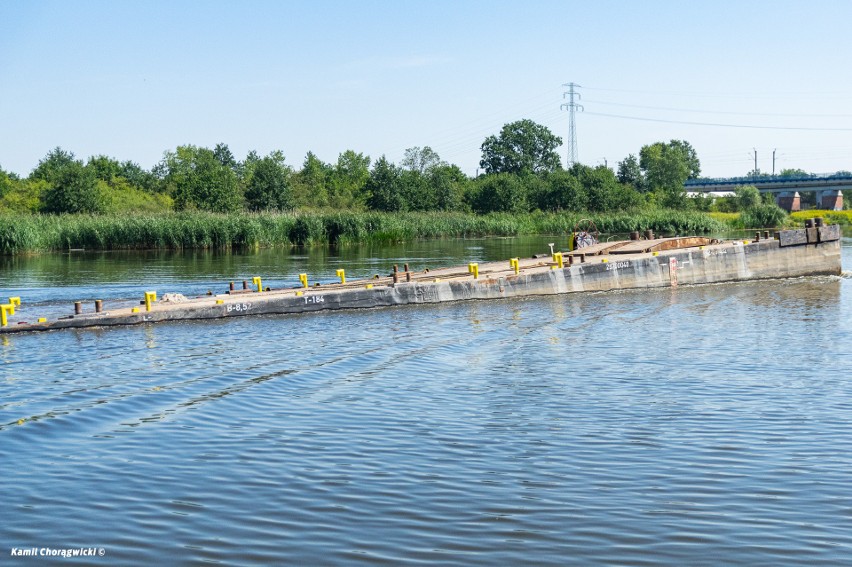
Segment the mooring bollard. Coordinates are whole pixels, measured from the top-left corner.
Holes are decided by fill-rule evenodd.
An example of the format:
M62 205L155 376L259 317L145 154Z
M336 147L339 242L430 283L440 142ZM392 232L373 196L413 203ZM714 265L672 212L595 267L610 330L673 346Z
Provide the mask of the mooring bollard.
M393 265L393 273L392 275L393 279L393 283L395 284L399 282L398 269L398 265L394 264L396 265Z
M814 220L814 226L818 228L824 226L824 218L822 217L816 217Z
M761 238L761 234L759 231L755 233L755 237L754 240L755 242L759 242Z
M82 314L83 311L82 302L79 302L79 301L74 303L75 316L76 315Z
M814 220L811 218L807 219L805 219L805 228L813 228L814 226Z
M552 255L553 262L554 261L560 269L564 267L564 263L563 256L562 252L557 252Z
M95 300L95 311L96 313L100 313L102 312L103 304L102 300Z
M0 306L0 326L6 327L8 323L8 319L7 316L11 310L12 314L14 311L14 306L10 304L4 304Z
M768 231L764 231L764 239L767 239L767 241L770 237L770 232Z
M144 295L146 311L150 312L152 309L152 303L157 301L156 291L146 291Z
M649 229L648 228L645 232L645 236L646 240L653 240L654 238L654 234L653 230Z
M260 293L263 291L261 277L253 277L252 281L254 285L256 285L257 288L257 292Z
M630 240L634 241L638 241L640 238L640 232L638 231L634 231L630 232Z
M337 277L340 278L341 284L345 284L346 282L345 273L345 269L337 269L336 272Z
M515 274L518 275L520 270L519 265L519 258L511 258L509 262L510 266L514 271Z
M478 279L479 272L479 268L478 263L469 263L468 267L469 273L473 274L473 279Z
M234 291L235 287L233 280L232 282L229 282L229 291Z
M249 289L247 280L242 280L243 290L247 290Z
M308 277L307 273L300 273L299 275L299 279L305 289L309 287L308 281Z

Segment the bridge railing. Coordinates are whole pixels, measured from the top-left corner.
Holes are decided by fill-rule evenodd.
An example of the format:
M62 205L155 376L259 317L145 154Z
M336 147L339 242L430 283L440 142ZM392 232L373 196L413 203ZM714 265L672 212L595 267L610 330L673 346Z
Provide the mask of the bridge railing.
M700 178L687 180L684 184L684 188L699 187L703 187L717 185L734 185L773 184L778 184L793 183L818 180L822 181L845 180L852 180L852 173L825 173L823 174L811 174L804 176L793 176L767 175L751 176L728 178Z

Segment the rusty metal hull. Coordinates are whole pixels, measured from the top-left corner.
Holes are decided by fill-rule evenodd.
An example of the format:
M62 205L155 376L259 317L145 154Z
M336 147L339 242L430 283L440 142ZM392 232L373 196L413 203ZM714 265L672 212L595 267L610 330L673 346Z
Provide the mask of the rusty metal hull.
M550 260L522 260L517 275L507 261L480 265L478 279L459 267L413 273L411 282L392 283L389 279L355 281L342 285L201 298L173 304L155 303L150 310L135 313L128 309L72 316L49 322L30 324L12 324L0 329L0 334L6 333L205 319L216 319L265 314L294 314L330 310L371 308L470 300L481 300L600 291L665 287L818 275L839 275L841 271L839 231L828 230L823 236L833 239L810 243L801 243L802 234L782 234L780 239L756 242L738 241L663 251L593 257L591 261L558 267Z

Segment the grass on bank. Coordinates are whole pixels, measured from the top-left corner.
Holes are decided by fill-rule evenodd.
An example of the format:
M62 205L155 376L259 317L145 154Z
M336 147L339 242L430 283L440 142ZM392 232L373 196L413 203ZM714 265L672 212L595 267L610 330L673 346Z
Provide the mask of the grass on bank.
M604 214L546 213L476 215L459 213L318 212L218 214L203 212L125 215L0 215L0 255L78 249L114 250L119 249L164 249L285 246L292 245L375 243L408 241L425 238L532 235L537 234L562 234L570 232L581 219L590 218L601 232L612 233L651 229L658 233L705 233L725 230L725 225L704 213L660 209L632 213L624 212Z
M817 217L823 217L827 224L838 224L844 226L852 226L852 210L833 211L827 210L808 210L795 212L790 215L791 219L796 221L797 225L803 225L806 219Z

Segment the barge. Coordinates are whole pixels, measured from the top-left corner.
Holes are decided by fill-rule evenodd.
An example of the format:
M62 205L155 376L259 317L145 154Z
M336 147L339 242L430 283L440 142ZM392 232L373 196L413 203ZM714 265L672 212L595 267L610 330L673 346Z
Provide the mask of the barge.
M266 314L297 314L316 311L371 308L471 300L479 300L688 285L841 274L841 233L839 225L824 225L819 218L813 227L755 235L753 240L718 240L702 237L654 238L651 233L640 239L635 232L631 239L609 242L584 242L584 247L527 258L512 258L502 262L474 263L465 266L411 271L407 266L384 277L347 281L343 270L338 271L339 283L310 286L307 274L300 274L301 288L264 289L260 277L253 278L255 289L234 289L233 282L226 293L189 299L177 294L166 294L158 300L155 292L145 292L144 306L104 309L102 302L96 302L95 312L83 313L79 301L75 306L75 313L52 320L28 318L25 298L12 298L0 307L3 318L0 334L190 320L216 319Z

